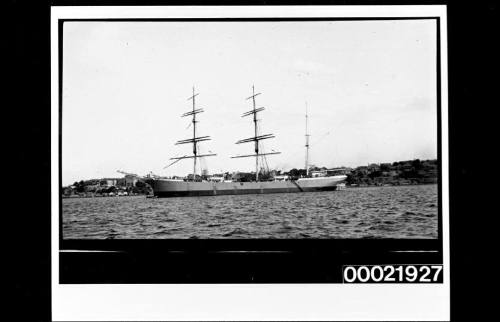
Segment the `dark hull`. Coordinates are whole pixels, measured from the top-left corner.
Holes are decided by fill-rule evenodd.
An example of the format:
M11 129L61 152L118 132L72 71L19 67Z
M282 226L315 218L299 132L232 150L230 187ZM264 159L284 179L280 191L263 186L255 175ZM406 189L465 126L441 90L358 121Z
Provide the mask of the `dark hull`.
M297 180L257 182L236 182L230 181L218 182L200 181L198 182L166 179L150 180L146 181L152 186L155 197L178 197L201 196L234 195L257 194L285 193L300 192L327 191L332 191L337 189L337 185L344 181L347 176L332 176L334 177L312 178L301 178Z
M287 193L300 192L332 191L337 190L337 186L328 186L330 187L307 188L287 188L265 189L249 189L227 190L219 190L215 192L213 190L175 191L154 191L154 195L157 197L178 197L201 196L231 195L259 194Z

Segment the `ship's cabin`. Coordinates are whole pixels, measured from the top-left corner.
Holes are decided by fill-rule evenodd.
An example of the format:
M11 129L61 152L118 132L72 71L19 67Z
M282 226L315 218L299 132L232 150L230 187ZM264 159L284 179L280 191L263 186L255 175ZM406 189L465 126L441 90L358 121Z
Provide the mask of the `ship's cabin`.
M315 170L310 171L310 177L326 177L333 176L346 175L351 171L347 168L343 167L339 167L335 168Z

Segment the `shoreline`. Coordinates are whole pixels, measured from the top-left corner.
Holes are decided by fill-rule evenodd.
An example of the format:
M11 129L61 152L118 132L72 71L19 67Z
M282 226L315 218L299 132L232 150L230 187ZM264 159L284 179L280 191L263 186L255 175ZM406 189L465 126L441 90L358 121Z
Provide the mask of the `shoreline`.
M340 191L348 189L369 188L390 187L397 187L416 186L433 185L437 185L437 182L430 183L425 183L391 184L387 184L379 185L375 184L371 185L346 185L341 189L336 190ZM59 196L63 199L97 198L111 198L134 197L144 197L146 198L151 195L143 194L135 194L133 195L112 196L100 195L83 195L85 196L77 195L65 196L63 195Z
M365 184L357 185L346 185L345 188L358 188L377 187L391 187L408 186L412 186L431 185L436 185L439 183L437 182L430 182L426 183L415 183L395 184L373 184L369 185Z

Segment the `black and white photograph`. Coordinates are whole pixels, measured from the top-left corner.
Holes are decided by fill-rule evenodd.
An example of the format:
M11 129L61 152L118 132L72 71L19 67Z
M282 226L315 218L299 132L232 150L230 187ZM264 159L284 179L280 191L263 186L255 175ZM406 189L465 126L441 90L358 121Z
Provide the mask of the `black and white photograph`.
M316 284L352 286L344 295L343 310L349 310L356 284L371 284L364 296L376 296L379 287L395 287L386 296L413 295L431 306L416 319L447 319L447 207L447 147L445 134L447 112L443 67L443 6L393 6L385 9L370 7L282 7L269 8L241 7L156 8L52 7L52 59L53 123L53 236L56 258L53 276L60 290L53 297L71 307L62 289L68 287L147 285L159 287L189 285L293 285ZM419 309L385 313L375 316L384 319L405 318ZM373 319L374 316L354 315L348 318L337 311L339 319ZM145 321L165 317L148 312ZM127 320L126 309L112 318ZM91 320L97 317L82 311L82 317ZM62 309L57 316L69 319Z
M438 237L438 119L436 82L437 26L435 19L413 20L324 21L134 22L67 21L63 26L62 123L62 231L64 239L267 238L434 238Z

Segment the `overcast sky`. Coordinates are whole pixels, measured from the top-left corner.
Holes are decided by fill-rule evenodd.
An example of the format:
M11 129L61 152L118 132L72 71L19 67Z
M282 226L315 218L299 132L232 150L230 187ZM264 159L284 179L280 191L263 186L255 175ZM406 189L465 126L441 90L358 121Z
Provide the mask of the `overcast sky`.
M268 22L65 22L63 50L63 99L62 158L63 186L82 179L120 176L118 169L143 175L151 171L160 175L186 175L192 171L192 159L179 162L165 170L170 158L192 153L191 145L175 145L176 141L192 137L191 119L179 117L192 108L188 99L194 85L198 93L197 106L206 110L198 116L199 135L211 135L212 141L200 143L201 151L218 153L201 163L212 172L254 170L254 158L231 159L230 156L254 153L252 144L235 145L235 141L253 136L251 117L242 118L241 114L251 109L251 102L244 99L251 95L252 83L261 95L257 97L257 107L263 106L267 109L259 114L261 134L274 133L277 138L262 141L266 151L277 150L283 154L268 157L269 168L286 170L304 167L305 149L305 103L309 105L310 163L320 166L354 166L419 158L428 159L437 157L436 74L436 26L433 20L410 20L404 21Z

